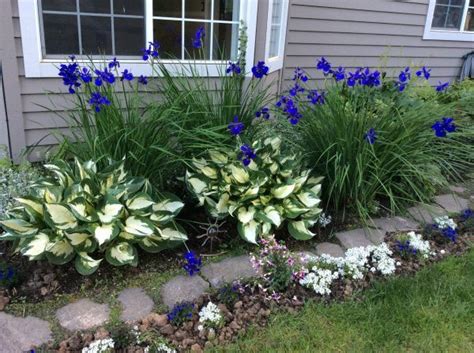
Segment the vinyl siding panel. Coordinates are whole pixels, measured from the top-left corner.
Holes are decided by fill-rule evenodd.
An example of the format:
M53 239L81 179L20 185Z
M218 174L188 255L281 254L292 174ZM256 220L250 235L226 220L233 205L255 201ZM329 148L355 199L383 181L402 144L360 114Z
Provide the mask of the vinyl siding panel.
M294 68L300 67L306 70L317 84L323 81L323 75L315 69L315 60L323 55L335 66L344 66L352 69L362 66L376 67L385 70L391 76L397 75L400 69L408 65L425 65L433 69L430 83L434 84L440 81L454 80L458 76L462 61L461 57L474 49L474 42L423 40L423 35L429 0L396 1L392 0L359 0L355 1L333 0L290 0L290 5L284 71L284 86L289 84Z

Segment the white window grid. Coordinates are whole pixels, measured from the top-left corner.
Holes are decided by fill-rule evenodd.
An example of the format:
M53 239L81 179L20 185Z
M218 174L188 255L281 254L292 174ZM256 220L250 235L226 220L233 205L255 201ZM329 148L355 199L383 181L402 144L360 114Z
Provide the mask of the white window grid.
M468 4L470 4L470 0L464 0L464 4L458 5L451 4L451 0L449 0L448 4L437 4L437 0L430 0L428 10L423 39L443 40L458 41L474 41L474 31L466 31L465 28L468 10L470 8L474 8ZM457 8L463 7L464 8L462 16L461 24L459 29L449 28L440 28L432 27L434 13L436 6L443 6L444 6L459 7Z
M281 69L283 66L285 47L286 35L286 31L288 18L289 0L268 0L268 11L267 26L265 50L265 56L267 64L269 67L271 72ZM281 14L274 13L274 9L278 6L277 1L279 2L279 7L277 8ZM277 29L276 33L273 29ZM271 48L273 44L275 47ZM276 36L272 35L276 34Z

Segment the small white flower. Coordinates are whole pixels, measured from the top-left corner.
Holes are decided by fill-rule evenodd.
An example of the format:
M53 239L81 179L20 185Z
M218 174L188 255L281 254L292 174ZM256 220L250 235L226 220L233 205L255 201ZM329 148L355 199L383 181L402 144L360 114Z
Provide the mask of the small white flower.
M199 322L202 323L203 329L205 325L209 326L215 326L219 324L223 319L223 317L220 310L214 303L210 302L206 305L207 306L202 307L200 312L199 313Z
M444 255L446 252L443 248L441 251L440 249L440 254Z
M106 338L108 339L97 340L90 343L88 347L84 347L82 350L82 353L98 353L109 352L113 349L115 344L112 338Z
M401 262L399 261L397 261L396 264L396 266L401 266Z
M375 267L371 267L370 270L373 274L374 273L376 272L376 268Z
M204 328L204 326L202 325L198 325L197 329L198 327L198 331L202 331Z

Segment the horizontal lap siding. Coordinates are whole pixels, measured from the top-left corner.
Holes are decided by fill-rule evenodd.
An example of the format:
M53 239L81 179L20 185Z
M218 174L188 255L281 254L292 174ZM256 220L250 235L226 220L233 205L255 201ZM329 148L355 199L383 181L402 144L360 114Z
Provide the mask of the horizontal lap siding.
M474 42L423 40L423 34L428 6L428 0L397 1L387 0L359 0L355 1L335 0L291 0L288 24L283 88L290 83L293 70L297 67L303 68L314 78L314 82L322 82L323 78L322 74L314 69L316 59L324 55L335 66L341 66L352 68L363 66L377 67L386 70L389 75L394 76L406 65L425 65L432 68L431 84L457 78L462 62L462 56L474 49Z

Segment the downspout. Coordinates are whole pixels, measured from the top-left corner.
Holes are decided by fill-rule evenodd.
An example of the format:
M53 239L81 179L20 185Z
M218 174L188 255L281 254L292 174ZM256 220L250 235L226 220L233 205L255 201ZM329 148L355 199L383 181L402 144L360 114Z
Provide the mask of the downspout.
M11 139L9 126L8 113L6 107L6 100L4 83L3 76L3 72L2 63L0 60L0 118L2 119L0 122L0 145L6 145L7 149L8 156L11 160L13 158L12 153Z

